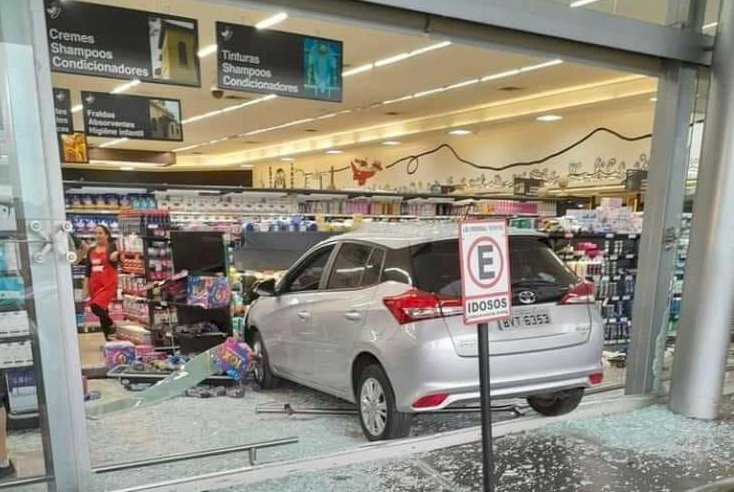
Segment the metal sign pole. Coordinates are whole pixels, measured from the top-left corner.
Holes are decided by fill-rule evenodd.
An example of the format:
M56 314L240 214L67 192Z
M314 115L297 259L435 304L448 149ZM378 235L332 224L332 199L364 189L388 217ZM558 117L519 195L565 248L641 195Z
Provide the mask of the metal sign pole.
M478 333L478 346L479 368L481 415L482 439L483 469L483 492L494 492L494 464L492 434L492 423L490 393L489 341L488 330L488 323L481 323L477 325Z

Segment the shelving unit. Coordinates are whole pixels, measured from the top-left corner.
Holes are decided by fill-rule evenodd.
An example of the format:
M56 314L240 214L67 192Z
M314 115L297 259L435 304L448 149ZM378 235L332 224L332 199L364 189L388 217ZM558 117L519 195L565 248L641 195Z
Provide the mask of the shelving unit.
M554 243L554 248L560 256L579 276L593 281L596 288L596 296L605 324L605 344L608 348L626 350L630 340L630 332L633 326L632 315L632 306L637 270L637 262L640 236L636 234L610 233L554 233L550 235ZM590 243L596 246L597 253L588 254L586 250L580 247L582 243Z

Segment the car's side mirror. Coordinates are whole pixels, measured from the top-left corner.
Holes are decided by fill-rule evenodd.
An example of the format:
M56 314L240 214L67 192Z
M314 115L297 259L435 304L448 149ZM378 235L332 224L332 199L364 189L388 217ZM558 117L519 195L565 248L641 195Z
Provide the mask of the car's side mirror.
M263 297L272 297L277 295L276 290L276 280L272 278L261 281L255 288L254 291L258 296Z

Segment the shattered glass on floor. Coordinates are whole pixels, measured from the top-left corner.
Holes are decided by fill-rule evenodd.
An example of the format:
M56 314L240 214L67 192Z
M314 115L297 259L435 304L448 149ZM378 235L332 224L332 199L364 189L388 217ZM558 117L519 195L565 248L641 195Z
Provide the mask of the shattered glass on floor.
M728 397L724 403L724 419L714 422L689 420L671 413L663 406L655 406L620 415L550 424L539 431L502 437L495 440L497 490L501 492L681 492L734 475L734 398ZM481 490L481 445L476 443L414 456L408 459L382 462L295 476L247 487L248 492L330 491L335 492L370 491L411 492L472 492ZM229 488L232 492L243 489Z

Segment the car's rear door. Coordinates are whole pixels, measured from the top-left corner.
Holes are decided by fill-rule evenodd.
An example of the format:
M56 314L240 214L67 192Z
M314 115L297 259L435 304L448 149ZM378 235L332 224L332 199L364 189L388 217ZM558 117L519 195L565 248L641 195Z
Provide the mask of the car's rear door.
M349 381L352 347L359 332L364 326L370 311L379 307L376 297L376 288L380 275L385 254L383 249L364 242L342 242L332 263L324 291L324 300L319 304L313 320L316 332L315 377L318 383L338 394L346 394L350 392Z

